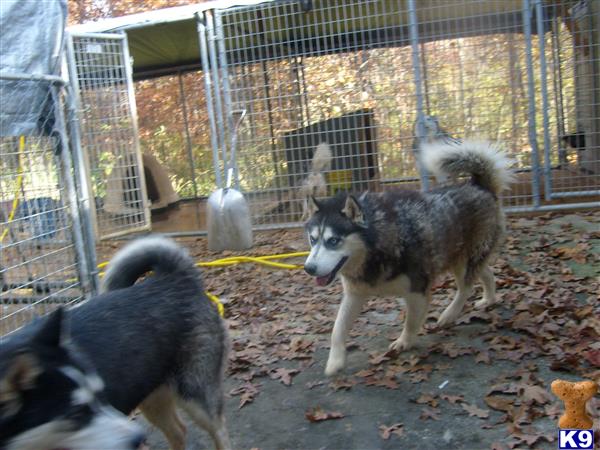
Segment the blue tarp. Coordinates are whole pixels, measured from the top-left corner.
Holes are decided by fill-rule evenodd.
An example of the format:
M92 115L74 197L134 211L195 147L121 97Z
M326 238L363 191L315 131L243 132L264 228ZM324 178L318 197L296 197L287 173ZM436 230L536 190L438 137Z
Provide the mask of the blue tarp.
M3 79L1 75L18 74L26 74L31 76L48 75L56 76L60 74L64 31L66 26L67 10L66 0L46 0L42 2L31 0L0 0L0 136L14 136L40 134L48 134L48 123L51 119L52 103L48 82L12 80Z

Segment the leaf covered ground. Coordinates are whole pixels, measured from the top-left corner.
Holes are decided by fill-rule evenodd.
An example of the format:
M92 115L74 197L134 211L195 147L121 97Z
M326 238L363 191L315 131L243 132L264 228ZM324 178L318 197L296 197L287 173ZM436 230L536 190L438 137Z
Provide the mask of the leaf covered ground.
M556 448L557 420L564 407L549 390L551 381L558 378L571 380L590 379L600 382L600 211L573 214L510 218L506 245L494 264L498 290L498 304L484 311L474 310L470 301L454 328L439 330L434 322L454 293L454 283L450 277L438 280L426 326L416 349L396 356L386 353L388 344L399 336L404 316L402 301L393 297L371 299L351 332L347 369L342 376L330 379L323 375L331 331L342 293L339 281L326 288L318 287L302 270L279 270L248 264L203 270L206 288L224 301L232 344L227 383L227 420L235 449L363 449L430 448L475 449ZM247 255L262 255L307 250L307 245L301 229L256 233L255 246ZM180 239L200 262L231 255L207 251L205 238ZM188 424L189 449L212 447L206 436ZM587 403L596 425L600 429L600 395ZM161 433L152 433L149 444L152 449L167 448ZM121 242L104 245L99 252L107 258Z

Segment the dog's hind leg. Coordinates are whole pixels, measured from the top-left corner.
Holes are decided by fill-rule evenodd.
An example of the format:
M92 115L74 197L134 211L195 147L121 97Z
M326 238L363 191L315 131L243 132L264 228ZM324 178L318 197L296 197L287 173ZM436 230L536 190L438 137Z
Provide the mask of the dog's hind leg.
M404 296L406 307L406 316L403 330L399 338L389 345L389 350L397 352L407 350L413 346L418 333L421 329L426 317L431 298L431 294L429 289L424 293L410 292Z
M366 300L366 296L351 291L344 282L344 292L342 301L335 321L331 338L331 347L325 371L326 376L332 376L345 367L346 360L346 352L345 343L352 324L360 312Z
M229 435L225 423L225 419L222 414L209 414L204 407L201 406L199 402L189 399L180 399L179 404L196 424L208 432L213 440L216 450L229 450L232 448L229 440Z
M148 396L139 407L143 414L151 424L160 429L167 439L172 450L185 450L185 439L186 431L185 426L179 417L176 410L175 395L172 389L166 385L162 385Z
M437 322L438 326L443 327L453 324L460 314L466 301L472 293L473 289L473 283L467 278L467 268L462 265L454 269L454 274L457 287L457 291L453 300L439 317Z
M493 305L495 302L495 289L496 291L495 277L492 271L488 265L484 265L482 269L480 270L479 277L483 285L483 298L475 303L475 308L484 308Z

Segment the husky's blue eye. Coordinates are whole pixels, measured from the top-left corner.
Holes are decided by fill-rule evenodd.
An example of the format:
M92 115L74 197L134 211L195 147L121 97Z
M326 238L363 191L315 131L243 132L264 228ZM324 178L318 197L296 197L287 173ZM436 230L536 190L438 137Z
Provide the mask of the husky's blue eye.
M337 246L339 243L341 239L336 237L332 237L327 240L327 245L333 247Z
M317 239L311 236L309 236L309 241L311 246L314 246L316 244L317 240Z

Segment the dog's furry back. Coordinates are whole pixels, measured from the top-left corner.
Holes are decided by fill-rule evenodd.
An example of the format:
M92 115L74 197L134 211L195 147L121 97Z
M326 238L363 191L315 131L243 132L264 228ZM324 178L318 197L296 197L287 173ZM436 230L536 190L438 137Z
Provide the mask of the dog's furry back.
M195 269L194 262L187 252L173 241L159 235L152 235L134 241L118 252L111 260L102 283L102 293L131 286L144 274L151 271L156 275L161 276L175 274L186 274L193 275Z
M426 169L434 174L438 180L443 181L449 176L454 178L466 174L471 175L474 183L489 191L498 197L502 191L506 189L513 180L513 173L510 168L512 161L497 145L489 142L473 140L466 140L461 143L451 143L437 142L422 145L422 161Z

